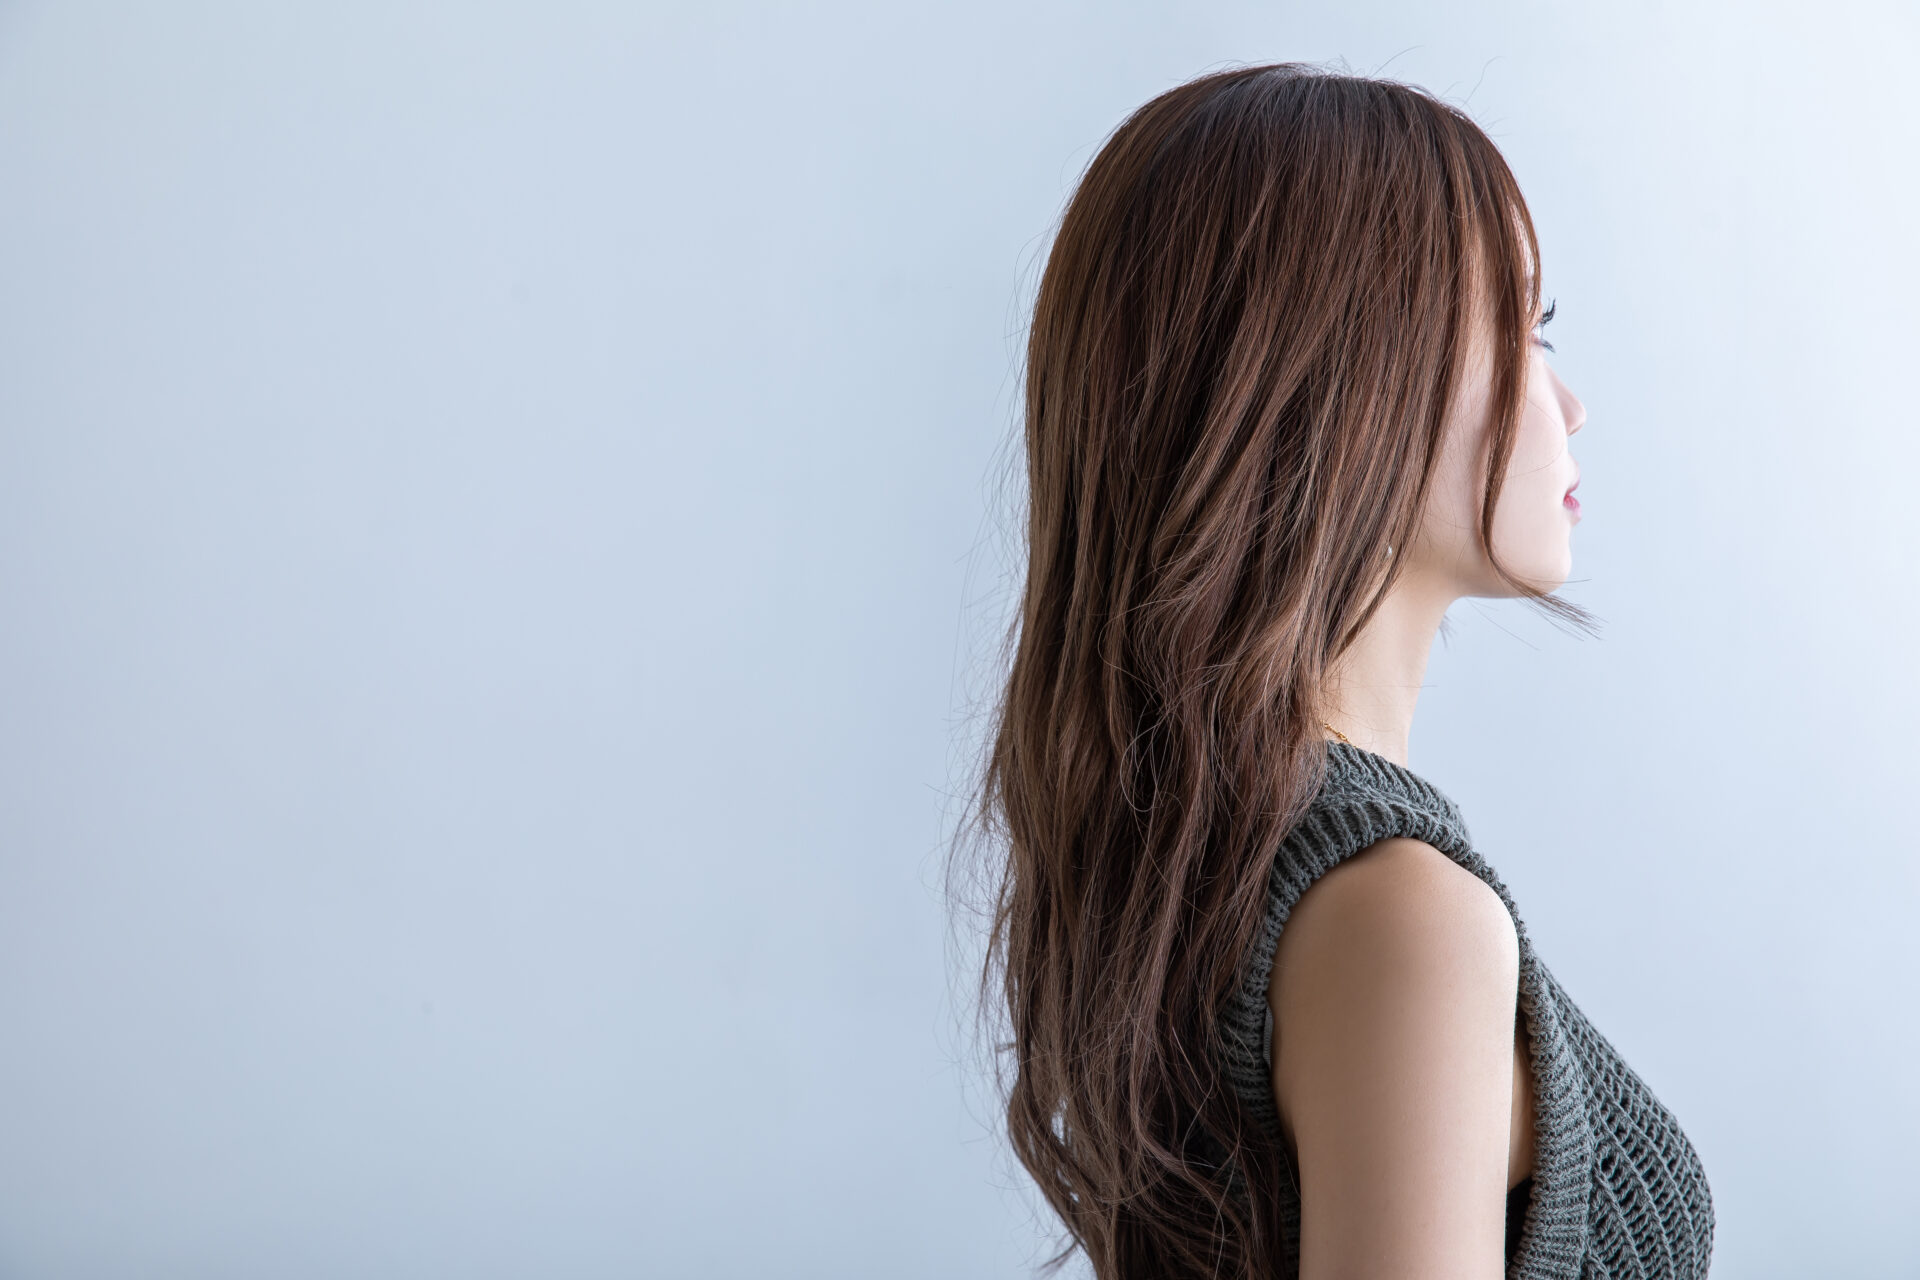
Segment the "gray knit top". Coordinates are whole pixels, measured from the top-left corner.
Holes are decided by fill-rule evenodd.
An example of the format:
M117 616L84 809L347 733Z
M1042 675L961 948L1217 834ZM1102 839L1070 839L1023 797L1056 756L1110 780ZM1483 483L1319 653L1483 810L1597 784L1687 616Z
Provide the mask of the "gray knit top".
M1697 1155L1672 1115L1585 1018L1538 958L1506 887L1471 845L1466 825L1455 802L1411 770L1364 748L1329 739L1327 779L1305 815L1281 843L1271 871L1266 915L1247 962L1242 984L1223 1011L1225 1072L1252 1117L1279 1145L1286 1184L1278 1190L1290 1256L1285 1263L1286 1280L1297 1278L1300 1211L1297 1171L1285 1150L1270 1082L1271 1015L1266 996L1278 938L1293 906L1318 876L1381 838L1406 835L1429 843L1493 887L1512 914L1519 941L1518 1004L1529 1034L1535 1102L1535 1146L1532 1176L1510 1198L1508 1280L1608 1280L1705 1277L1708 1270L1714 1222L1709 1187Z

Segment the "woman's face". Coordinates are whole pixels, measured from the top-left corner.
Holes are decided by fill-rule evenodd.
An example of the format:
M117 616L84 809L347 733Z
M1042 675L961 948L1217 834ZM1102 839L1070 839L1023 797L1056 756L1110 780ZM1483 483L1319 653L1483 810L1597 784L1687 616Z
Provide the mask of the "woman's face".
M1568 496L1580 473L1569 449L1570 438L1585 423L1585 408L1551 368L1537 326L1529 341L1525 407L1494 517L1493 544L1503 564L1511 573L1548 591L1559 588L1571 574L1571 530L1580 517L1577 502ZM1517 594L1499 578L1479 545L1477 533L1484 480L1491 387L1491 326L1483 323L1474 344L1465 392L1451 420L1415 551L1418 572L1436 576L1452 596L1505 597Z

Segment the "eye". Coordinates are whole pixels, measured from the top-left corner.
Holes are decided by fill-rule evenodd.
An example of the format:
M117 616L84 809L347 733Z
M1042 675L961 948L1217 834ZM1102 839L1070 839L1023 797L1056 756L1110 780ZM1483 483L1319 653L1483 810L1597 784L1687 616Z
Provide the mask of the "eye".
M1557 299L1550 302L1536 323L1536 329L1544 326L1553 319L1557 305ZM1548 352L1552 352L1556 349L1548 342L1543 338L1539 338L1540 345Z

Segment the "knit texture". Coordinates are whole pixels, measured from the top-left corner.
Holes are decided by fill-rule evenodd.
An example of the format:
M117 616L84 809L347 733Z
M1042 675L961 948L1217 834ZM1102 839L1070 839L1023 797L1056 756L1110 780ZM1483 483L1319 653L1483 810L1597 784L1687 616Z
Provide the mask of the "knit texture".
M1285 1264L1285 1280L1297 1278L1301 1204L1297 1172L1285 1151L1270 1082L1271 1015L1266 996L1277 943L1291 910L1309 886L1332 867L1384 837L1405 836L1427 842L1494 888L1512 916L1519 941L1519 1004L1530 1038L1536 1137L1530 1195L1505 1275L1514 1280L1695 1280L1708 1272L1714 1220L1709 1187L1697 1155L1672 1115L1584 1016L1540 961L1506 887L1473 847L1461 811L1450 798L1411 770L1364 748L1329 739L1327 779L1307 812L1280 845L1271 872L1265 918L1246 963L1243 982L1223 1011L1222 1065L1250 1115L1279 1146L1286 1182L1278 1191L1290 1255Z

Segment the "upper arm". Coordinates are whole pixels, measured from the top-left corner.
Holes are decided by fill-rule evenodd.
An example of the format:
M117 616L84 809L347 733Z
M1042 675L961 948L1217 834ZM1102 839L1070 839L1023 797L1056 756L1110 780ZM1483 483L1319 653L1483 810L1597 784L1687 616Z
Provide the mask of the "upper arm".
M1273 1085L1285 1128L1297 1152L1302 1194L1301 1279L1419 1276L1431 1280L1488 1280L1504 1271L1504 1217L1511 1119L1518 968L1518 936L1504 904L1491 887L1425 842L1398 837L1378 842L1321 877L1298 902L1281 934L1268 995L1275 1017Z

